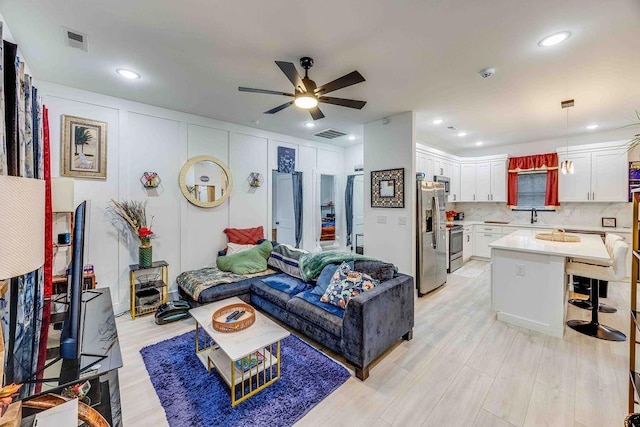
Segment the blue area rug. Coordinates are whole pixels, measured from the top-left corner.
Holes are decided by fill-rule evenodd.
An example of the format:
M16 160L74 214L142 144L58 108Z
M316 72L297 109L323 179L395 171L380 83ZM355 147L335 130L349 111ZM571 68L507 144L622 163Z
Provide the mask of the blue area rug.
M229 388L213 368L209 374L195 353L195 330L144 348L140 351L153 385L165 411L169 425L173 427L200 426L291 426L311 409L347 380L351 376L345 368L292 334L281 342L281 378L272 385L235 407L231 407Z

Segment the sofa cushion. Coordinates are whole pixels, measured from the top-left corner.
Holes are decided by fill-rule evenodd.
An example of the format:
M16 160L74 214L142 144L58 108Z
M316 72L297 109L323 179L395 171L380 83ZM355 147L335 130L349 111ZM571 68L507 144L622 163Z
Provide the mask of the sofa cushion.
M270 242L264 242L261 244L256 246L251 249L231 255L217 258L216 265L220 270L226 271L230 271L236 274L249 274L261 272L267 270L267 259L270 256L272 249Z
M263 239L264 235L263 226L258 226L260 227L240 229L234 228L227 228L223 231L227 236L228 242L232 243L241 244L257 244L258 240Z
M379 282L373 279L369 275L360 272L352 271L347 263L343 262L336 270L326 291L320 299L321 302L325 302L342 308L344 309L352 298L357 296L362 293L373 289Z
M299 266L299 260L301 256L307 253L307 251L297 249L285 244L280 244L274 248L268 260L268 265L278 269L285 273L289 274L291 276L302 279Z
M326 292L327 287L328 287L335 272L340 265L336 263L326 265L318 277L316 283L316 287L311 291L320 297ZM348 264L352 270L354 266L354 263L355 262L351 261Z
M252 291L263 298L283 308L285 308L288 301L295 295L311 289L312 285L283 273L267 277L263 279L254 280L252 286Z
M337 336L341 336L342 330L342 318L344 315L344 310L326 303L321 302L318 296L308 291L296 295L287 302L286 309L290 312L329 332L333 335Z
M354 262L352 270L364 273L381 282L389 280L393 278L395 273L395 268L394 264L378 261L360 260Z

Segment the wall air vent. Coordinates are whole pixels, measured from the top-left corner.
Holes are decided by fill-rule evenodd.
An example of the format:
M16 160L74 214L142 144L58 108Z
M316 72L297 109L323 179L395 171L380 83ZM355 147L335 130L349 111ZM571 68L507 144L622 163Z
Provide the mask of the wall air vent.
M65 44L70 47L75 48L82 50L86 52L88 51L87 40L87 35L77 31L68 29L63 27L63 32L64 36Z
M314 136L323 138L328 139L333 139L345 136L348 134L346 133L338 130L332 129L327 129L320 132L314 134Z

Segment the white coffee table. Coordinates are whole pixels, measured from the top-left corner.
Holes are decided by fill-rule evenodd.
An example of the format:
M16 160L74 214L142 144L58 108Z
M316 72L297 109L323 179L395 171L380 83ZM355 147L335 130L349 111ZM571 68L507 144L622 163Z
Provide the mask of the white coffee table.
M215 311L225 306L236 303L244 303L239 298L235 297L195 308L189 311L196 322L195 352L205 367L210 372L212 364L230 388L231 400L231 405L235 406L280 379L280 341L289 335L289 332L260 313L256 309L255 316L255 323L248 328L238 332L225 333L216 331L212 326L212 316ZM248 356L255 356L259 351L264 357L263 362L246 371L241 370L234 363ZM198 337L200 327L205 331L205 340L204 347L200 348Z

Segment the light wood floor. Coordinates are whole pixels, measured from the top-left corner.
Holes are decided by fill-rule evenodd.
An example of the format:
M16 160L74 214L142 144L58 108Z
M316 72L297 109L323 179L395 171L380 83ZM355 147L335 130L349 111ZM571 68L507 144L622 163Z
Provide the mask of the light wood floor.
M416 321L413 341L400 343L371 369L370 377L364 383L353 377L309 412L296 426L548 426L597 427L620 426L626 414L628 343L614 343L587 337L566 328L564 339L558 339L499 322L490 308L490 270L487 262L470 261L459 271L449 276L447 285L431 294L416 300ZM158 327L149 316L132 321L127 314L117 321L125 366L120 371L121 399L125 426L167 426L162 408L151 383L139 352L142 347L190 330L195 326L192 319ZM628 317L629 283L617 282L609 285L609 297L605 301L619 308L618 313L601 315L601 322L628 333ZM589 319L589 312L569 306L569 318Z

